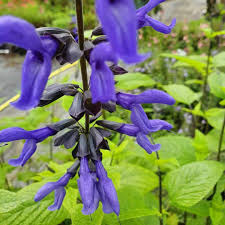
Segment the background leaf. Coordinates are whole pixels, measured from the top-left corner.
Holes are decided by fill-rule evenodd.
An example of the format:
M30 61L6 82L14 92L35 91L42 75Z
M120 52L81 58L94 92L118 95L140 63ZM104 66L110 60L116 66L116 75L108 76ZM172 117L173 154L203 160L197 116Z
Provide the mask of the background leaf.
M188 207L192 206L196 204L201 200L212 190L214 186L221 176L224 170L224 166L220 163L213 161L203 161L199 162L196 162L185 165L178 169L168 173L165 179L165 183L169 196L170 200L174 203L183 206Z

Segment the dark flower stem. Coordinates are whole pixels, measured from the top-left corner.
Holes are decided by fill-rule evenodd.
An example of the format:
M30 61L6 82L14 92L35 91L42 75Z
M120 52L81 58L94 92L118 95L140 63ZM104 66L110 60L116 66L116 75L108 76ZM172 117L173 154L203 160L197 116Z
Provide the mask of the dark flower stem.
M162 209L162 179L160 167L158 165L158 169L159 185L159 194L158 192L159 196L159 210L161 215L160 220L160 225L163 225ZM159 157L159 156L158 152L156 152L157 160L161 159Z
M84 49L84 32L83 15L83 7L82 0L75 0L76 9L77 21L78 30L79 44L80 50L83 51ZM86 61L84 54L80 59L80 63L81 71L82 76L83 90L86 91L89 89L87 72ZM89 130L89 116L86 112L85 117L85 128L87 134Z

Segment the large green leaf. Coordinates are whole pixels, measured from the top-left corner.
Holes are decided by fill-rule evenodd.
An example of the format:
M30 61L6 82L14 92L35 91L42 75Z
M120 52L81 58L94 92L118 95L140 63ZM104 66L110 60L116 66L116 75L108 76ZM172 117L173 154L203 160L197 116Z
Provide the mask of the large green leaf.
M215 72L211 74L208 79L209 84L211 93L217 97L224 99L225 99L225 90L223 89L225 86L225 73L219 72ZM224 61L225 63L225 58Z
M170 200L175 204L187 207L193 206L203 199L213 188L216 183L220 178L224 170L224 166L220 163L215 161L203 161L199 162L196 162L185 165L182 167L167 174L165 181L166 188L168 192Z
M164 85L163 88L164 89L173 97L174 97L177 102L183 103L189 105L200 98L200 94L198 93L193 92L190 88L184 85L172 84L170 85Z
M68 218L68 214L66 210L62 207L60 210L52 212L46 209L53 203L53 194L43 200L39 203L37 203L33 200L36 190L44 183L36 185L31 185L23 189L17 193L10 192L5 190L0 190L0 225L31 225L29 224L36 225L42 225L40 224L49 225L56 225L60 223L67 218Z
M160 159L169 159L173 158L177 160L180 165L183 165L192 162L196 160L195 154L195 150L192 144L192 142L190 138L182 136L174 136L170 135L172 136L167 136L161 137L155 140L157 142L155 143L160 143L162 146L160 152L159 150Z
M156 83L155 81L151 79L149 75L145 75L141 73L131 73L127 74L118 76L115 76L115 80L119 82L115 85L120 89L125 90L131 90L136 89L140 87L152 87Z
M155 173L150 170L143 168L143 167L131 164L125 164L121 165L120 163L119 167L121 171L121 176L120 185L121 187L125 187L128 186L126 185L133 186L139 190L141 192L145 193L150 191L154 189L158 186L158 177Z
M210 125L217 129L222 129L222 126L224 118L225 113L225 109L217 108L213 108L209 109L209 110L205 112L205 116Z
M213 57L213 66L216 67L225 67L225 51L222 52Z
M127 186L122 188L117 191L121 210L119 219L123 225L158 225L158 220L159 222L157 215L159 215L157 204L157 202L153 201L152 200L151 205L148 205L147 201L144 201L149 198L153 199L152 198L155 196L141 194L136 188ZM116 216L113 214L105 214L104 216L103 225L118 225L118 221Z

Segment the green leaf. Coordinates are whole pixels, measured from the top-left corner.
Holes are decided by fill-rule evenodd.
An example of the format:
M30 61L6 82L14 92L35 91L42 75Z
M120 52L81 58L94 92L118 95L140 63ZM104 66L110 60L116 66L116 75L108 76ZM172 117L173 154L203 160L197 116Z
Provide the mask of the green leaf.
M190 88L184 85L172 84L170 85L164 85L163 88L164 89L173 97L174 97L177 102L183 103L189 105L200 98L200 94L198 93L193 92Z
M211 74L208 79L209 84L210 88L210 92L217 97L224 99L225 99L225 90L223 89L225 86L225 73L219 72L215 72ZM224 61L225 62L225 58ZM223 64L225 65L225 63Z
M212 152L217 152L218 150L219 141L221 133L222 125L221 123L221 128L219 129L214 129L209 132L206 136L207 137L208 147L211 153ZM225 148L225 142L223 141L222 142L222 150L224 150ZM225 131L223 137L223 139L221 140L225 140Z
M205 117L205 115L203 111L201 111L201 103L199 103L193 108L195 109L182 108L182 110L190 113L194 115L201 116L201 117Z
M195 137L193 141L193 146L195 147L197 160L202 160L206 159L209 154L208 144L206 136L198 130L196 130L195 133Z
M53 195L49 196L41 201L40 203L36 203L33 199L36 192L40 187L43 183L33 184L23 189L17 193L10 192L5 190L0 190L0 225L30 225L30 224L34 225L38 225L42 224L47 225L57 225L59 224L68 217L67 211L63 208L57 211L52 212L46 209L53 203Z
M115 80L119 83L116 84L117 88L128 91L129 90L138 89L136 88L143 87L151 87L157 83L155 81L151 79L149 75L145 75L141 73L130 73L128 74L117 76L115 76Z
M196 215L205 217L209 216L210 202L206 200L201 200L201 201L194 205L190 207L184 207L179 205L175 205L177 208L182 209L182 210Z
M180 165L183 165L192 162L196 160L194 147L193 147L191 139L187 137L181 136L174 136L170 135L172 136L166 136L155 139L156 143L160 143L162 146L160 152L159 150L160 159L176 159Z
M220 163L215 161L203 161L199 162L196 162L185 165L182 167L167 174L165 179L165 183L167 191L168 191L169 197L172 203L186 207L189 207L194 205L201 201L213 188L214 186L220 178L224 170L224 166Z
M213 57L213 60L212 60L214 68L215 67L225 67L225 51L222 52Z
M154 202L149 206L145 200L145 199L151 197L152 199L152 196L147 196L142 194L136 189L133 187L127 186L122 188L117 191L118 197L119 198L121 211L119 219L123 225L141 225L139 224L152 225L157 224L158 220L157 216L159 216L158 208L155 202ZM103 224L106 225L118 225L118 221L116 216L113 214L105 214L104 217Z
M206 118L210 125L217 129L222 129L222 126L224 118L225 113L225 109L217 108L212 108L205 112L205 114Z
M76 208L75 208L74 212L71 217L72 223L72 225L101 225L102 223L103 218L104 214L101 207L98 208L91 216L92 217L85 215L83 215L81 211L82 211L83 205L81 204L77 204Z
M203 75L205 75L206 71L205 69L207 64L205 63L207 62L202 62L202 58L198 56L197 57L195 56L183 56L171 54L165 53L164 53L159 56L170 58L174 58L183 63L185 63L185 64L194 68Z
M139 190L141 192L146 193L150 191L156 189L154 188L158 187L158 177L155 173L150 170L143 168L143 167L131 164L120 164L119 167L121 175L120 186L121 187L126 187L127 185L132 186L133 186Z

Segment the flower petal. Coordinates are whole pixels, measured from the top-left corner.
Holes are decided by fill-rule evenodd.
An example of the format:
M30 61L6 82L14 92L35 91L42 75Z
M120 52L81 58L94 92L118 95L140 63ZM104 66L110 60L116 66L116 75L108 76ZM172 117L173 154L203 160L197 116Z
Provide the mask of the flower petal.
M111 100L114 101L116 100L115 93L114 81L114 77L112 72L105 63L101 62L97 63L93 63L91 66L92 68L92 72L90 80L90 87L92 95L92 103L100 102L105 103Z
M111 44L114 51L119 55L121 59L128 63L132 63L139 62L145 59L145 56L139 56L137 53L136 25L136 11L134 3L132 0L113 0L115 1L107 0L96 0L96 11L101 22L104 32L107 36Z
M83 205L82 213L85 215L89 215L95 212L97 209L99 205L99 202L100 198L98 190L96 185L95 183L94 192L94 199L90 207L89 208L85 205Z
M140 132L137 134L137 138L136 139L138 144L150 154L153 152L158 151L161 147L161 145L159 144L152 145L146 135Z
M51 59L49 55L47 54L42 55L37 53L37 52L28 51L23 65L22 76L22 87L20 99L17 102L11 103L13 106L21 110L28 110L38 105L40 101L40 99L44 90L48 80L48 76L50 75L51 71Z
M37 141L33 139L29 139L25 142L21 155L20 154L19 158L15 159L11 159L7 162L11 165L14 166L24 166L28 159L29 160L31 157L35 152L37 148L36 142Z
M34 200L37 202L38 201L42 200L44 198L53 191L58 188L58 186L56 182L49 182L47 183L39 189L35 196Z
M150 131L150 130L148 126L149 120L141 105L133 105L131 109L131 119L132 123L138 127L144 134L148 134Z
M151 10L161 3L165 1L166 0L149 0L149 2L137 10L137 13L141 13L139 14L144 15L151 11Z
M172 125L165 121L157 119L153 120L149 120L149 126L150 132L155 132L161 130L170 130L174 127Z
M52 211L59 210L61 207L63 201L66 194L66 192L64 188L62 187L61 187L55 190L55 197L54 204L48 207L48 210Z
M0 18L0 44L7 43L15 44L16 45L22 48L29 50L44 52L44 49L39 36L36 32L34 26L24 20L11 16L3 16L1 17Z
M117 132L128 135L129 136L136 136L137 134L140 130L138 127L132 124L125 124L121 126L117 131Z
M166 25L148 16L145 16L145 21L146 21L144 25L145 26L150 26L157 31L161 33L168 34L170 33L176 24L176 19L174 18L169 26Z
M1 131L0 132L0 142L9 142L17 140L29 139L33 139L34 137L31 132L30 132L18 127L11 127L13 128L8 128Z
M151 90L144 91L144 92L138 95L136 95L133 99L133 103L136 104L154 103L165 104L169 105L173 105L175 102L174 98L165 92L160 90L155 89L151 89Z
M98 188L101 200L103 204L103 211L106 213L111 213L111 208L114 212L118 217L120 212L120 207L116 191L111 179L108 178L107 173L104 168L100 160L95 162L96 168L96 174L99 180L98 183Z

